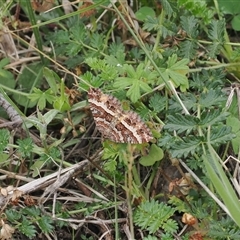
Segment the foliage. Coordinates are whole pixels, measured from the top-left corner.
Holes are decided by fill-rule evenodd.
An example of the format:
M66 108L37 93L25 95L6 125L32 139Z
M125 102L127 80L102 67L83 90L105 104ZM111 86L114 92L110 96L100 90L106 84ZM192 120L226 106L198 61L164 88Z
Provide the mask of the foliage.
M37 232L37 227L39 227L41 231L48 234L52 232L54 228L53 225L53 221L50 217L45 215L41 213L40 209L35 207L26 207L17 212L13 209L6 210L5 213L9 222L17 227L21 233L22 233L26 236L31 239L36 236Z
M163 203L158 203L158 201L150 200L152 201L146 202L142 202L138 207L135 212L134 216L134 220L135 224L144 229L148 230L150 234L154 233L161 228L166 232L169 233L173 233L177 231L177 222L169 217L173 216L175 210L171 207Z
M239 30L239 6L234 7L233 1L229 1L183 0L166 0L151 2L143 0L135 1L125 9L127 1L111 1L99 0L89 3L82 1L66 5L37 4L33 1L21 1L17 4L20 15L16 13L13 18L11 9L15 9L15 0L3 4L1 15L3 30L2 39L12 39L13 49L9 43L5 56L0 62L0 95L7 96L23 120L23 126L11 125L10 130L0 129L0 151L2 171L9 176L18 176L11 181L17 186L26 184L19 176L40 178L86 159L93 164L79 174L69 172L66 183L58 193L68 204L69 212L62 211L64 205L56 206L58 216L69 218L82 217L84 228L95 229L94 223L85 224L97 209L106 218L115 218L115 239L121 239L122 232L117 230L118 217L129 213L129 223L133 222L131 232L132 236L141 228L144 239L172 239L180 230L181 224L174 220L175 214L190 213L199 221L197 227L200 233L207 225L206 237L222 239L227 238L236 239L239 234L239 213L233 209L239 209L238 198L229 179L235 171L230 167L226 173L222 168L222 161L233 153L235 159L239 159L239 101L236 96L231 99L225 89L240 76L239 63L240 55L239 44L229 41L236 36L228 29L230 21L234 30ZM116 96L122 103L124 109L133 109L151 129L154 138L151 142L137 145L111 143L108 139L100 143L98 135L93 137L93 121L88 108L86 93L90 87L101 88L103 92ZM51 217L42 213L39 207L16 207L15 211L7 204L3 210L12 226L28 238L35 238L39 231L47 235L65 226L64 221L55 222ZM168 203L158 201L162 194L166 195L165 201L172 194L171 187L177 185L180 180L172 173L165 173L174 159L184 161L206 188L223 201L234 222L224 214L225 209L219 207L215 198L210 197L195 183L191 183L191 191L181 200L178 192ZM93 236L86 230L86 235L82 231L76 238L87 239L103 238L95 232ZM125 213L118 204L127 197L128 208ZM5 186L9 185L8 179L3 179L1 194L5 194ZM34 35L37 47L32 46L28 36ZM22 16L32 27L26 35L26 23L22 21ZM166 182L168 192L162 193L160 187ZM41 57L26 54L23 50L30 50ZM185 177L185 172L179 164L176 169ZM19 68L16 59L25 60ZM230 95L239 91L236 85ZM99 198L109 203L98 204ZM45 202L41 208L50 208ZM138 202L137 207L132 209L132 204ZM228 164L235 168L235 161ZM135 217L131 220L131 208ZM186 239L190 235L187 234L180 239ZM56 182L61 182L62 178L57 178ZM93 204L87 205L90 200ZM159 174L160 169L164 174Z

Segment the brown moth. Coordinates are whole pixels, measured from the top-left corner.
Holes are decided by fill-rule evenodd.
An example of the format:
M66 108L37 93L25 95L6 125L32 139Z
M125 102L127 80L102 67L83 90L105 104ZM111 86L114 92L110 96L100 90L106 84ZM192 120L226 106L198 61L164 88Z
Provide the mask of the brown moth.
M90 104L90 108L97 128L104 137L104 138L109 139L114 142L124 143L139 144L146 142L148 142L153 138L150 130L144 122L143 122L138 114L132 111L124 111L119 100L111 95L105 94L99 89L94 88L90 88L88 92L88 100Z

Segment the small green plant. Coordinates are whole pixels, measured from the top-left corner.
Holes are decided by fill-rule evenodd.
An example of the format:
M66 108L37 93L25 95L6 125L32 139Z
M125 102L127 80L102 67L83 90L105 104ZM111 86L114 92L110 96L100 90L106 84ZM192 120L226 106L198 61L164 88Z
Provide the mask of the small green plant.
M31 239L36 236L37 232L37 228L40 228L42 232L49 234L53 231L54 227L53 225L54 223L51 217L41 213L40 209L36 207L26 207L17 211L13 209L6 210L5 213L9 222L17 229L27 237Z
M142 229L147 230L148 230L150 234L154 234L155 233L160 229L166 234L170 234L170 235L177 231L178 227L178 225L176 221L170 218L174 215L175 210L174 208L164 203L159 203L158 201L152 200L150 201L142 202L137 208L135 211L134 216L134 223Z

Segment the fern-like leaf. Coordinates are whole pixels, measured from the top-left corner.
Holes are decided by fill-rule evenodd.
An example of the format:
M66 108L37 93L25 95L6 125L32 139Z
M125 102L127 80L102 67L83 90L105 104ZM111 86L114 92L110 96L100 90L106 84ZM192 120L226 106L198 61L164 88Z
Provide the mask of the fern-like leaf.
M203 142L203 138L194 136L189 136L191 137L183 138L183 139L178 141L171 144L171 149L170 151L172 155L172 157L183 157L181 156L187 157L191 152L191 154L195 153L200 144Z
M151 234L156 232L159 228L163 228L166 232L169 229L164 229L164 225L174 213L175 211L176 210L162 202L160 204L158 201L152 200L149 202L143 202L137 209L134 216L134 220L135 224L144 229L148 230Z
M229 114L228 112L220 112L220 110L213 110L215 111L211 111L203 113L201 117L202 117L202 118L199 123L200 126L203 127L207 127L223 121L224 120L226 120L226 117L230 115Z
M51 233L53 230L54 229L53 224L53 220L48 216L41 216L37 222L39 226L42 231L42 232L47 233Z
M198 119L193 116L189 115L175 114L174 115L170 115L167 117L168 121L166 125L163 127L166 129L173 131L175 130L176 131L179 133L181 133L185 131L189 132L195 129L197 125Z
M194 58L195 55L197 50L198 46L197 42L192 40L193 41L187 40L183 42L180 45L180 55L181 57L190 59Z
M223 96L222 92L215 90L210 89L207 93L205 93L201 94L199 100L199 104L204 108L208 108L212 106L218 106L224 102L225 100L226 102L226 98L227 97Z
M194 39L196 39L199 33L197 29L198 29L198 20L196 19L192 16L190 17L182 16L181 19L181 23L182 27L186 32L188 36Z
M20 227L19 225L18 230L26 236L31 239L31 238L35 237L36 233L36 229L34 225L32 225L32 222L28 220L24 217L23 216L23 220L21 222Z
M224 143L225 143L232 140L235 136L236 135L231 132L231 128L226 126L223 126L220 128L221 127L213 129L211 133L210 140L212 145L216 145L216 144L218 145Z

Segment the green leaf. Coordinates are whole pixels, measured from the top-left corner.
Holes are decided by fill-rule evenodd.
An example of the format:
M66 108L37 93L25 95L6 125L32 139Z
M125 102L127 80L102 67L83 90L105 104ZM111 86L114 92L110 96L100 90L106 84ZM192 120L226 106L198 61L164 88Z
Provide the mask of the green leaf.
M55 99L55 97L52 92L51 89L51 88L44 92L39 89L35 88L33 89L33 93L29 94L28 97L32 102L36 102L37 100L37 104L40 110L41 110L45 109L46 105L46 101L52 104Z
M165 69L165 73L167 74L168 78L172 80L174 83L176 87L178 87L180 86L181 91L184 92L185 92L188 87L189 87L188 80L186 76L186 75L189 71L189 69L187 65L189 61L188 59L183 59L177 62L177 56L178 55L174 54L172 56L168 58L167 65L167 69Z
M166 129L170 129L168 130L174 131L174 130L178 132L179 133L181 133L185 131L189 132L195 129L196 129L198 121L200 120L195 117L190 115L177 114L173 114L175 115L170 115L167 117L168 121L166 125L163 127Z
M215 89L210 89L208 92L200 94L199 101L200 106L203 108L208 108L213 106L217 106L221 105L224 102L226 102L226 97L221 93L223 92L218 91Z
M155 164L155 162L159 161L163 158L164 154L162 149L155 144L152 144L149 151L148 155L144 156L141 157L139 161L140 164L144 166L151 166Z
M183 58L190 59L194 58L198 48L198 44L197 41L193 41L187 40L185 41L180 43L180 54Z
M169 206L162 202L160 203L157 201L153 200L149 201L143 202L139 205L135 212L134 217L134 221L137 226L144 230L148 230L150 234L154 233L159 230L159 229L164 227L164 225L174 213L175 209Z
M49 111L43 115L44 122L48 125L56 116L59 112L58 110L53 109Z
M14 209L6 209L5 213L7 217L8 221L12 222L12 223L19 220L22 216L22 214L18 211L17 211Z
M231 116L228 117L226 122L227 126L231 127L232 128L232 132L236 134L236 137L232 139L231 140L234 152L237 155L239 153L240 145L240 122L238 118L231 115Z
M223 0L218 0L219 7L222 9L223 13L229 14L236 15L240 13L240 6L239 4L235 4L237 3L236 0L227 0L229 1Z
M37 159L36 161L36 158L34 163L30 168L32 171L33 169L32 176L35 177L37 176L40 175L40 170L44 167L47 162L45 159Z
M155 17L149 16L147 16L144 21L143 30L151 31L154 30L158 30L160 27L159 23L159 19Z
M135 13L136 18L141 21L144 21L148 15L149 16L150 16L154 18L155 17L155 13L153 9L149 7L144 7L146 6L142 7Z
M2 85L7 87L11 89L14 89L16 84L16 82L13 74L9 71L4 69L5 66L9 63L9 59L7 58L3 58L0 62L0 84L2 84Z
M223 20L213 20L210 25L209 35L208 35L211 40L213 41L213 45L211 45L209 49L210 51L209 56L211 57L215 57L220 51L225 41L224 35L225 31L225 21Z
M198 34L199 34L198 29L198 20L192 16L188 17L186 16L182 16L180 17L181 21L181 24L183 28L184 31L186 31L187 35L194 39L197 38Z
M10 134L8 130L6 129L0 129L0 152L3 152L7 146L9 142Z
M43 233L50 233L52 232L54 228L53 225L53 221L49 216L45 216L43 215L37 222L40 228Z
M21 140L23 139L18 139L17 142L18 146L19 144L19 148L18 150L22 155L24 157L30 157L32 149L33 149L33 142L31 138L24 138L26 139Z
M58 110L62 112L70 110L71 108L68 97L67 96L63 97L62 96L55 98L55 101L53 105L54 109Z
M213 128L211 132L210 141L212 145L217 145L225 143L234 139L236 135L232 133L231 128L227 126L220 126L222 127L214 128Z
M143 90L143 92L149 92L152 90L150 86L145 82L145 78L149 81L150 81L155 77L155 73L150 73L149 71L145 69L145 67L142 63L140 64L139 64L136 70L130 65L125 64L123 67L126 72L128 76L129 77L121 77L117 78L113 86L116 88L124 89L129 86L129 90L127 91L127 95L131 100L134 103L138 101L141 95L141 90Z
M23 68L22 72L18 75L18 79L17 81L19 86L21 86L21 91L24 92L29 93L27 94L32 93L34 87L36 87L36 88L40 86L42 79L42 69L43 65L41 63L35 64L37 63L35 63L28 65L29 66ZM24 96L20 94L16 93L17 94L13 94L13 98L16 102L22 106L27 107L32 107L36 105L36 102L30 102L30 99L29 101L28 96Z
M203 143L203 139L200 137L193 136L189 136L189 137L184 138L181 140L177 141L173 143L171 143L171 149L170 151L173 158L176 157L186 157L190 154L194 154L199 146Z
M239 14L235 16L234 16L231 22L232 26L235 31L240 31L240 14Z
M229 113L227 112L221 112L221 110L215 110L215 109L212 111L205 112L201 115L201 119L198 124L198 125L202 127L207 127L223 121L224 119L225 121L228 115L229 117Z
M50 88L55 95L58 93L58 84L61 83L61 80L57 74L53 71L48 68L45 67L43 70L43 74L46 79L48 83Z
M30 216L36 218L41 214L40 209L34 206L32 207L24 207L26 208L22 209L22 213L25 215Z
M210 153L210 155L205 155L203 156L204 164L206 168L209 179L210 179L219 195L223 200L225 205L231 216L231 217L240 228L240 205L238 197L235 192L226 175L222 168L222 164L221 166L222 161L221 159L215 151L210 144L209 140L208 142L208 149Z
M22 219L20 226L19 224L18 230L29 238L31 238L35 237L37 232L35 227L34 224L33 226L31 222L24 217L23 216L23 221Z
M164 110L165 106L166 108L167 101L166 97L162 96L159 94L154 94L154 95L150 97L149 103L149 107L153 109L154 112L159 113Z

